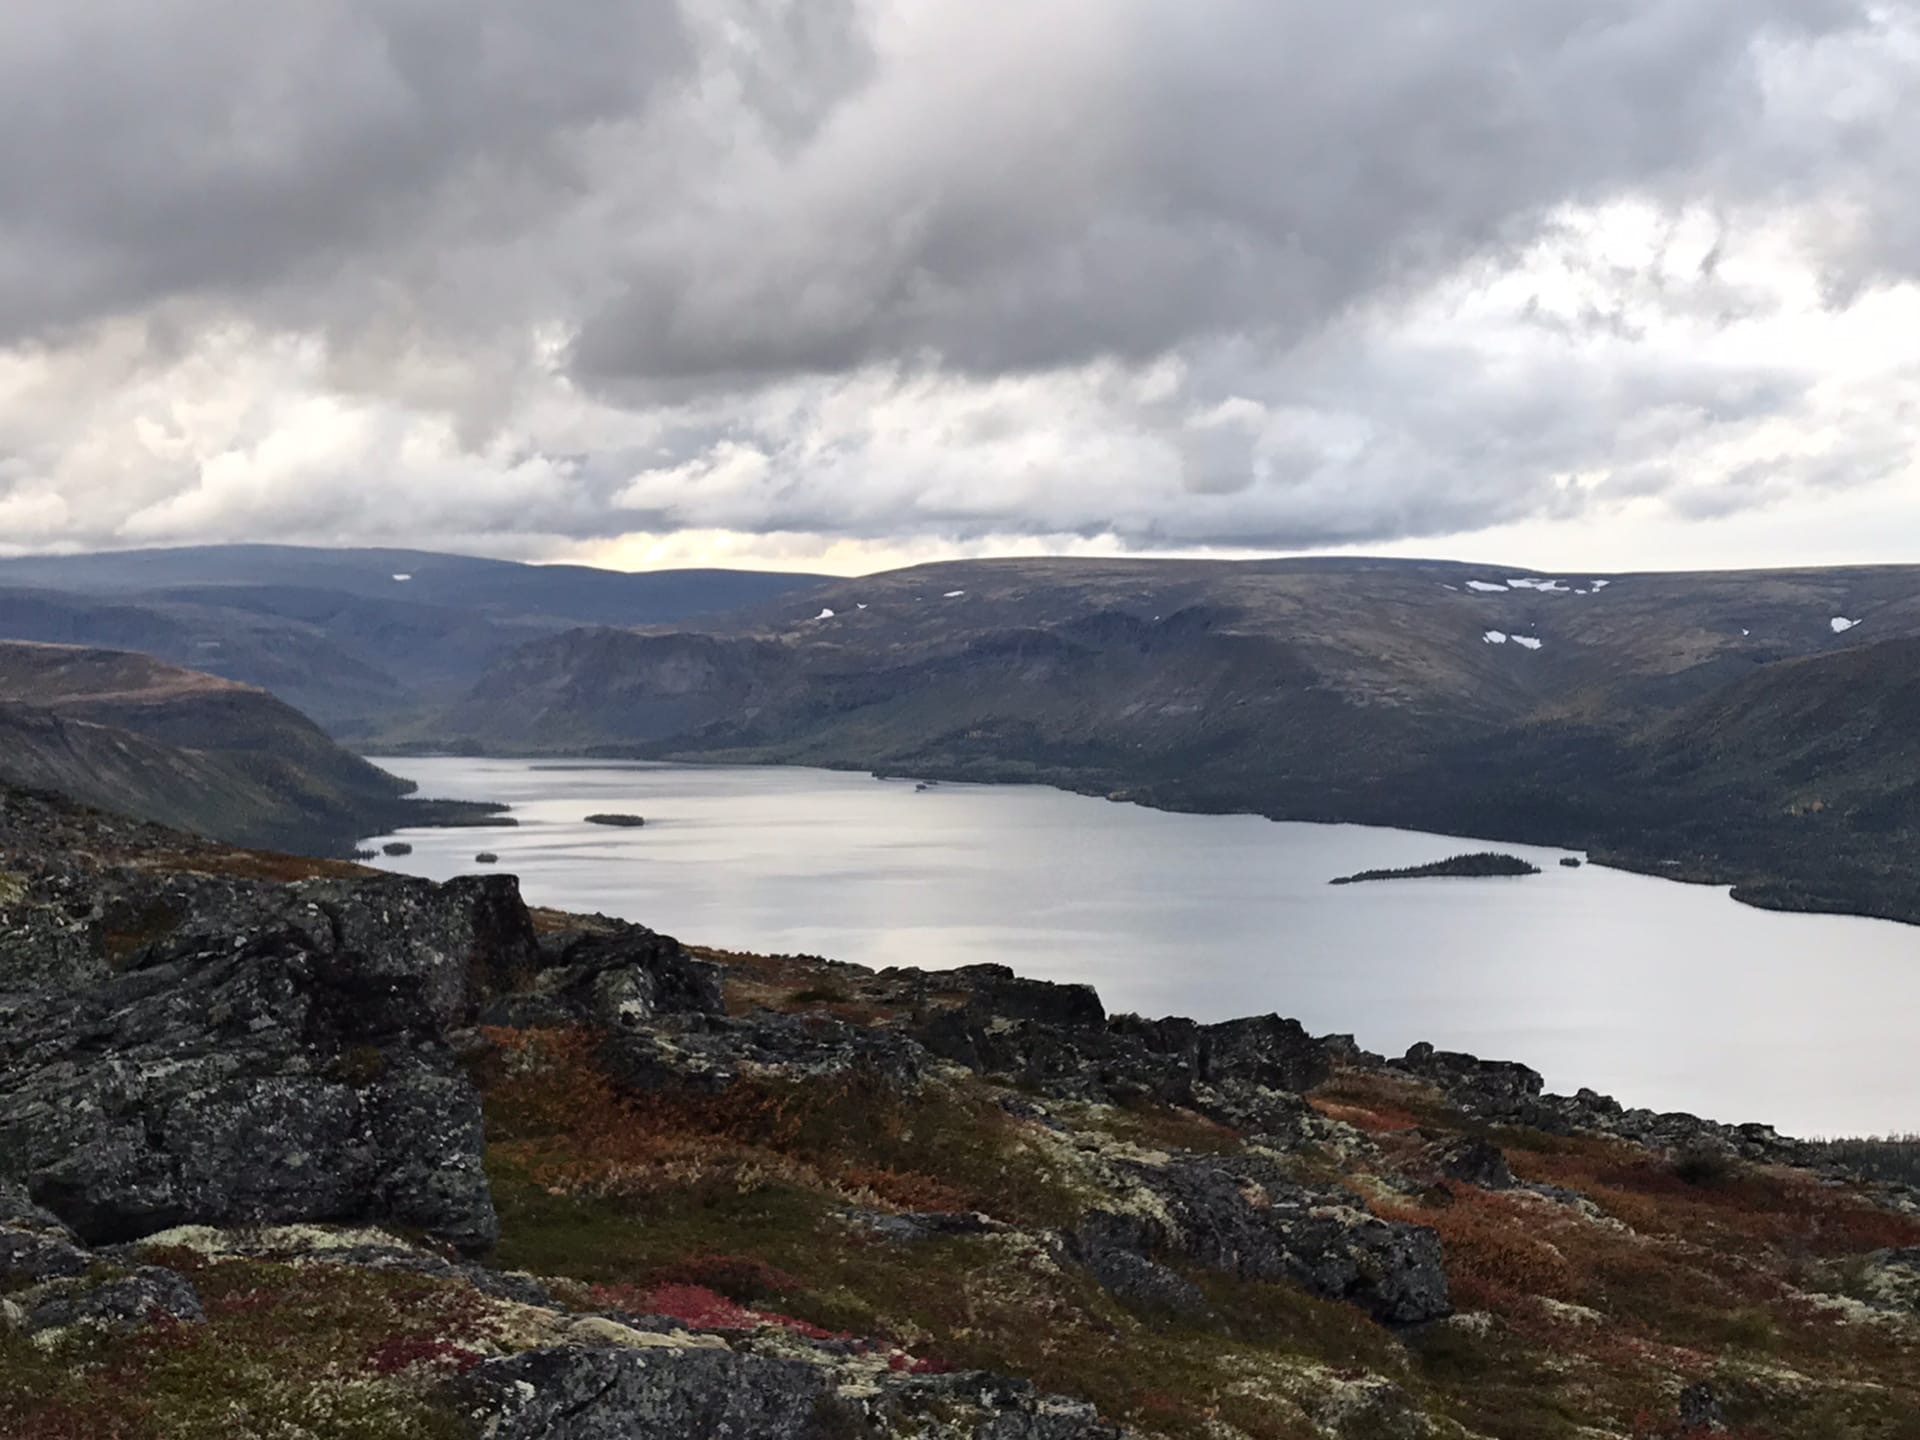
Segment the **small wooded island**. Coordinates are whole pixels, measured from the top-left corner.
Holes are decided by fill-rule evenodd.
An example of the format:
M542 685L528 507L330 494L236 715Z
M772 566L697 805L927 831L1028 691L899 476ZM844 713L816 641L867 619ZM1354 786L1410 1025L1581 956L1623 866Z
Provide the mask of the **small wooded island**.
M1336 885L1386 880L1440 877L1502 877L1536 875L1542 872L1538 867L1518 857L1496 852L1481 852L1456 856L1413 867L1371 870L1333 879L1330 883Z
M643 817L637 815L614 813L602 813L585 816L585 823L622 828L641 828L646 823Z

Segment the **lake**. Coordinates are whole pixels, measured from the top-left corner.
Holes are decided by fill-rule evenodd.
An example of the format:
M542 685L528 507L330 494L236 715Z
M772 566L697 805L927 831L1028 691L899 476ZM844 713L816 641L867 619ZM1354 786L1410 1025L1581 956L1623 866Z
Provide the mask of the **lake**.
M1095 984L1110 1009L1212 1020L1277 1010L1317 1032L1353 1032L1365 1047L1395 1055L1417 1040L1533 1065L1561 1092L1589 1085L1632 1105L1687 1110L1729 1122L1760 1120L1799 1135L1920 1131L1920 928L1860 918L1767 913L1733 903L1723 891L1557 861L1568 852L1375 828L1174 814L1031 786L935 785L800 768L692 766L409 757L376 762L419 783L422 796L505 801L519 828L401 831L415 852L373 863L438 880L494 868L519 875L529 903L622 916L697 944L768 953L812 953L872 966L948 967L993 960L1032 977ZM1437 860L1465 849L1493 848L1532 859L1545 873L1520 879L1432 879L1330 887L1333 876ZM584 823L590 812L640 813L645 829L618 830ZM480 851L498 853L498 868L474 863Z

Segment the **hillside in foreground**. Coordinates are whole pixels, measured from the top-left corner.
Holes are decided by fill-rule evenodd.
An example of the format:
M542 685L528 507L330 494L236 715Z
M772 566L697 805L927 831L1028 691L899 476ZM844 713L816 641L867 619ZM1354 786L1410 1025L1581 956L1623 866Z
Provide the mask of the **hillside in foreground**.
M1920 1192L1852 1169L1883 1154L1617 1106L1592 1092L1550 1097L1527 1067L1417 1047L1393 1061L1271 1015L1217 1025L1107 1015L1092 990L1026 981L1000 966L936 973L696 951L635 925L526 909L510 876L434 883L220 846L0 788L0 1437L314 1437L318 1440L678 1440L690 1436L980 1440L1651 1437L1913 1438L1920 1413Z

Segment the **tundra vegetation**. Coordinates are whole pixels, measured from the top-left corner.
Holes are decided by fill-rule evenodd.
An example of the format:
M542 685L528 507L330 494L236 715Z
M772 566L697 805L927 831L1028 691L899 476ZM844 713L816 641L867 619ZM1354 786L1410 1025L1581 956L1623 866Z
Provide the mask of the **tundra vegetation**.
M934 973L692 949L637 926L526 908L501 874L445 885L218 846L0 789L0 1438L322 1437L326 1440L735 1435L1306 1440L1331 1437L1641 1440L1712 1432L1759 1440L1920 1437L1920 1208L1910 1142L1797 1142L1765 1129L1625 1109L1591 1092L1554 1097L1525 1066L1417 1047L1392 1060L1271 1016L1213 1026L1107 1014L1090 990L1025 981L1000 966Z

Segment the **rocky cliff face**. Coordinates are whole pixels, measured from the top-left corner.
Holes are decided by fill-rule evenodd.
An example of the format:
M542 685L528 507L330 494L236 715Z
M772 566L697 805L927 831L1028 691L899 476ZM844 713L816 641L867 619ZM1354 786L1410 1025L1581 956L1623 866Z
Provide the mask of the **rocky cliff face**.
M1597 1095L1550 1097L1527 1067L1418 1047L1394 1062L1271 1015L1220 1025L1108 1015L1092 990L1027 981L999 965L939 973L693 951L636 925L527 910L508 876L434 884L240 852L0 790L0 1436L523 1437L968 1437L972 1440L1679 1435L1731 1425L1752 1436L1899 1435L1920 1407L1920 1206L1908 1190L1867 1184L1768 1130L1628 1111Z

